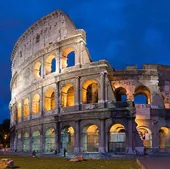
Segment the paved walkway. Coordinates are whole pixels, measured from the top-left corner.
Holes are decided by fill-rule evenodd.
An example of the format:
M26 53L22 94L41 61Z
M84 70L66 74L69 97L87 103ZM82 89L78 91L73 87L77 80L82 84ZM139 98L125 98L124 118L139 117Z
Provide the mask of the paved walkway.
M140 157L138 158L139 162L143 165L143 168L141 169L170 169L170 157L151 157L145 156L147 157Z

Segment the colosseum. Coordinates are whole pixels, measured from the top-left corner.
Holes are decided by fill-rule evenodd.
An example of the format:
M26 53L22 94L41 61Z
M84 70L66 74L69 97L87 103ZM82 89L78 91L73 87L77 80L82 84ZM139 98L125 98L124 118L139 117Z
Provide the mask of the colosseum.
M61 11L58 10L42 18L25 31L25 33L19 38L14 47L11 58L12 64L12 77L10 85L11 90L10 113L11 120L10 129L10 146L12 151L26 153L30 153L35 151L41 154L45 154L62 153L64 147L69 154L96 153L131 154L142 154L146 149L148 153L165 152L169 152L170 134L170 66L151 64L144 64L142 69L138 69L137 66L127 66L125 70L116 70L105 60L100 60L96 62L92 62L89 51L86 47L86 35L85 31L81 29L77 29L73 23L67 15Z

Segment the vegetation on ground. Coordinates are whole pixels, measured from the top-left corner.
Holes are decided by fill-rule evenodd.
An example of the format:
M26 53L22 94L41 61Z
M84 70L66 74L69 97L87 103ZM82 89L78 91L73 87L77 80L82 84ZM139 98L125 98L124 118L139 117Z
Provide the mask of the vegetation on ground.
M36 158L31 157L27 157L9 156L0 156L0 160L2 158L9 158L13 159L15 164L16 168L23 169L139 169L139 167L136 162L135 160L118 159L114 160L94 159L88 159L87 161L77 162L70 162L70 160L65 158L44 157L34 157Z

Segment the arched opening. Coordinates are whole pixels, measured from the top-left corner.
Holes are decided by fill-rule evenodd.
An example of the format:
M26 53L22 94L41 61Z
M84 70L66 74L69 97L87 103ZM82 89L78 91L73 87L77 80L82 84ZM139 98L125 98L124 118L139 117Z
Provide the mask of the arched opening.
M68 48L64 50L62 54L61 61L61 65L62 69L67 68L65 67L70 67L75 65L75 53L73 48Z
M61 142L62 148L65 148L66 149L68 153L72 153L74 150L74 132L75 134L73 127L66 127L62 130L61 135L61 139L62 137Z
M54 110L56 106L55 105L55 92L53 88L49 88L46 92L45 95L45 99L44 104L45 108L44 106L45 111L47 111Z
M39 79L41 76L41 62L36 62L34 66L34 77L35 79Z
M65 85L62 89L61 94L61 103L62 107L65 107L74 106L74 89L73 85L69 84Z
M23 106L24 112L24 118L28 117L29 115L29 101L27 97L24 101L24 108Z
M86 104L91 103L98 103L98 85L97 81L93 80L89 80L87 81L83 84L82 93L82 99L83 103L88 103Z
M140 87L136 88L134 95L135 96L134 99L134 103L137 104L150 104L151 101L150 98L151 97L150 92L148 88L144 86L138 86Z
M34 131L32 135L32 151L39 152L40 152L40 132L38 131Z
M22 142L21 133L18 133L17 138L17 151L22 151Z
M115 93L116 101L125 102L127 101L126 90L124 88L120 87L121 88L117 88L115 91Z
M32 99L32 110L33 114L38 114L40 111L40 95L39 94L35 94Z
M29 152L29 148L30 150L29 145L30 145L29 138L29 133L27 132L24 133L23 142L23 151L25 152Z
M138 127L137 126L137 130L141 140L143 141L143 144L146 150L148 149L149 152L149 150L152 146L152 134L150 130L146 127L142 126Z
M99 140L99 131L97 126L95 125L91 125L86 127L85 126L82 139L83 151L86 152L98 152Z
M17 110L18 108L17 114L18 112L18 119L20 122L22 115L22 104L20 103L18 103Z
M169 128L165 127L161 127L159 131L159 147L161 152L165 152L168 151L168 150L170 146L170 135Z
M109 135L109 152L125 152L126 150L126 136L125 127L121 124L115 124L110 128Z
M55 130L52 128L51 128L47 130L45 134L45 152L54 152L56 148L55 145Z
M51 55L47 57L45 63L45 74L47 75L56 71L56 62L55 55Z

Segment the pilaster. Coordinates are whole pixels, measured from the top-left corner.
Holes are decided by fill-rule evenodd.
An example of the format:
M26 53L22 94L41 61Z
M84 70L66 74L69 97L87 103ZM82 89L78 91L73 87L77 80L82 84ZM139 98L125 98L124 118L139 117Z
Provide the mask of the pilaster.
M74 149L74 153L80 153L80 120L79 120L75 122L76 124L76 128L75 131L76 129L75 134L75 140Z
M99 152L101 153L105 153L105 121L106 120L102 119L100 121L100 131L99 135L100 133L99 138L100 138L99 145Z

